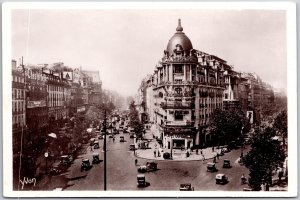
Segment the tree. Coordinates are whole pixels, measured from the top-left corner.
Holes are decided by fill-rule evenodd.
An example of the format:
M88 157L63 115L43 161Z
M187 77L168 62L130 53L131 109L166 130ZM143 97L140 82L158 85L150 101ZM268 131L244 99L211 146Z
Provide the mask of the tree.
M283 138L287 138L287 127L288 129L287 120L287 114L286 110L284 110L280 112L277 116L274 121L274 124L273 125L276 130L280 133Z
M143 138L143 130L144 128L142 123L139 118L139 114L137 110L136 111L136 106L134 101L132 101L129 106L129 115L130 125L134 130L134 131L136 134L137 138Z
M261 189L260 187L263 182L269 182L271 185L272 171L278 167L282 165L285 159L285 154L283 149L281 145L277 141L272 139L275 135L275 129L271 127L259 126L255 128L255 134L251 145L251 149L242 159L242 161L249 170L250 172L249 185L253 190L258 191Z
M94 106L90 106L86 113L85 114L85 121L88 125L93 124L91 125L96 126L100 124L100 117L101 113L100 109Z
M232 140L236 140L240 135L241 137L241 131L243 127L246 123L246 119L244 114L240 111L234 110L230 111L226 110L217 109L213 112L212 116L210 126L212 134L213 134L218 141L219 142L222 138L225 143Z

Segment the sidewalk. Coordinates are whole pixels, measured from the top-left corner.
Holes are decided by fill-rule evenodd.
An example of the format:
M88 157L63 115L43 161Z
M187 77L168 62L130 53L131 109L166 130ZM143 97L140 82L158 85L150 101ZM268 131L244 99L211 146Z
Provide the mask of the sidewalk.
M140 149L136 150L136 157L141 158L153 160L165 160L163 157L163 153L166 152L171 153L171 149L161 149L160 146L154 137L156 136L159 137L159 133L156 127L156 125L152 125L149 131L148 129L143 137L150 142L149 143L148 149ZM202 149L202 153L201 155L201 150L199 148L198 155L196 154L196 150L193 150L193 152L190 152L190 156L188 158L186 155L186 150L174 149L173 148L172 154L172 158L174 158L169 160L180 161L188 161L199 160L203 160L203 154L205 160L212 159L217 155L217 150L215 149L213 153L212 148L205 148L207 149ZM160 154L160 157L157 157L158 153L159 150ZM156 151L156 156L154 155L154 151Z

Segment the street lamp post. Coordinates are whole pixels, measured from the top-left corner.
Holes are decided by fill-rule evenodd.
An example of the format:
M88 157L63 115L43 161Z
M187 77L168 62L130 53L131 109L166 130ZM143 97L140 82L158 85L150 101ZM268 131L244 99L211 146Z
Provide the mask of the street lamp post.
M106 178L107 173L106 168L107 164L106 151L106 134L107 136L106 129L106 120L107 122L106 113L106 109L104 112L103 130L104 132L104 143L103 147L104 153L104 191L106 191L107 187L107 178L106 180L107 176Z
M46 160L45 173L45 174L49 173L47 171L48 165L47 167L47 162L49 154L48 151L44 153L45 158Z

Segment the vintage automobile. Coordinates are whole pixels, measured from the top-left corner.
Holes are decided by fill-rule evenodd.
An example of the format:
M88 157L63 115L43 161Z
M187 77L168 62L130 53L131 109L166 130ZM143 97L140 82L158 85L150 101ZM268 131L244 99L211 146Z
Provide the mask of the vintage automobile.
M91 169L92 168L92 164L91 166L89 159L85 158L87 159L83 159L82 162L81 167L81 171L85 171Z
M93 153L93 157L92 164L96 164L100 163L99 153Z
M157 163L152 161L150 162L146 162L146 164L138 167L137 171L138 169L138 173L139 172L143 173L151 171L156 171L157 169Z
M113 138L114 137L113 134L109 134L109 138Z
M99 139L103 139L104 138L103 135L99 135L98 138Z
M193 191L194 190L194 186L193 188L190 183L186 183L184 184L180 184L180 186L179 190L182 191Z
M224 159L223 164L223 168L231 168L230 160L226 159Z
M217 170L215 163L207 163L207 171L210 172L216 172Z
M124 128L123 131L123 133L129 133L128 129L126 128Z
M70 155L62 155L60 160L60 164L65 165L70 165L72 163L73 159L74 158Z
M91 138L90 141L90 146L93 146L95 141L95 138Z
M247 137L245 138L244 139L244 144L246 145L250 145L251 143L251 138Z
M130 144L129 149L129 150L133 151L131 150L136 150L137 149L135 145L136 144Z
M222 147L221 150L223 153L227 153L231 151L230 150L228 146L229 145L226 145Z
M62 165L60 164L62 163L54 163L50 169L50 175L54 175L52 176L58 175L65 171L66 167Z
M99 141L94 141L94 149L99 149L100 148L99 143Z
M146 179L144 174L138 174L137 177L137 186L140 187L145 187L146 185Z
M216 184L224 184L228 183L228 177L224 174L217 174L216 177Z
M124 136L120 136L120 142L125 142Z

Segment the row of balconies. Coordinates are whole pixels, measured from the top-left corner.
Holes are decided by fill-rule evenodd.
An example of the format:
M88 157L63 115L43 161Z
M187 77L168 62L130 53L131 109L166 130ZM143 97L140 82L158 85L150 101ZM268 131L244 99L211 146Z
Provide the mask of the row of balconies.
M161 82L157 84L152 84L155 86L153 87L158 87L168 85L205 85L214 86L225 87L225 83L223 82L219 83L213 82L208 83L210 82L200 81L172 81L174 82L168 81L161 81Z
M173 120L175 121L166 121L166 124L164 125L169 126L194 126L195 122L193 121L185 120L187 121L179 121Z
M172 102L168 103L170 102L167 103L163 102L160 104L161 108L166 109L180 108L184 108L182 109L186 108L191 109L195 107L195 104L190 102L189 103L185 102Z

